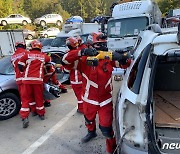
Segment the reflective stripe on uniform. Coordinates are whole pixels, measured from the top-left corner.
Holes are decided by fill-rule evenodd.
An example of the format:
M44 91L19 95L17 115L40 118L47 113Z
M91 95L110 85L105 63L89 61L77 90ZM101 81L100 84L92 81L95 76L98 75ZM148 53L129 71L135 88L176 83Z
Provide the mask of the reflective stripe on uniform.
M109 84L111 87L112 78L110 78L105 86L106 89Z
M18 64L25 66L25 63L21 62L18 62Z
M65 72L69 72L71 71L65 68L64 69Z
M35 102L31 102L31 103L28 104L30 105L35 105L36 103Z
M82 75L85 79L86 77L87 82L86 87L86 91L84 95L83 97L82 95L82 100L88 103L95 105L100 105L101 108L103 106L106 105L112 101L112 97L102 102L100 102L88 99L90 86L92 86L96 88L98 88L98 85L94 82L88 79L88 78L83 72ZM109 84L110 81L108 80L107 84Z
M98 85L94 82L88 79L88 78L83 72L82 75L87 81L86 87L86 91L84 95L84 99L87 99L88 98L90 86L92 86L96 88L98 88Z
M83 103L83 101L78 101L79 104Z
M34 80L43 81L43 79L42 78L30 77L25 77L21 80Z
M30 109L28 108L22 108L19 110L24 111L30 111Z
M65 60L68 54L67 52L63 57L62 60L65 64L72 64L70 63L66 60Z
M24 78L22 77L18 78L16 78L16 81L20 81Z
M100 107L104 106L110 103L111 101L112 103L112 97L104 101L99 103L99 102L92 100L89 99L82 96L82 100L88 103L95 105L100 105Z
M44 106L40 107L36 107L37 110L43 110L44 108Z
M77 82L71 81L71 84L82 84L82 81Z
M100 103L100 107L104 106L111 102L112 102L112 97Z

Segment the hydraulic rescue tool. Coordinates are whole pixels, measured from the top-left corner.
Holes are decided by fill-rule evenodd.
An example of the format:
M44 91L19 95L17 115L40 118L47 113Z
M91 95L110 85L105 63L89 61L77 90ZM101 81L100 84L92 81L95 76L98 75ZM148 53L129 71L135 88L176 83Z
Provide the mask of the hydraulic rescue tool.
M106 59L112 61L118 61L122 64L125 64L127 60L127 59L131 58L131 54L129 52L125 52L119 51L121 52L115 51L116 52L110 51L97 51L97 55L95 56L88 56L87 58L87 62L86 62L88 66L97 66L99 61L99 60Z

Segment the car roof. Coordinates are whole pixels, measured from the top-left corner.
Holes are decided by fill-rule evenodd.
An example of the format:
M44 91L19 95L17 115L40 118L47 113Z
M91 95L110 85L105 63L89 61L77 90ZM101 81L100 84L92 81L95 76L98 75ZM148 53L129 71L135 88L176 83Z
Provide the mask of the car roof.
M178 45L177 34L178 33L175 33L171 34L163 34L158 36L154 39L152 43L154 46L154 54L159 55L165 55L167 50L178 48L180 49L180 45Z
M82 17L80 16L73 16L70 18L78 18L82 19Z

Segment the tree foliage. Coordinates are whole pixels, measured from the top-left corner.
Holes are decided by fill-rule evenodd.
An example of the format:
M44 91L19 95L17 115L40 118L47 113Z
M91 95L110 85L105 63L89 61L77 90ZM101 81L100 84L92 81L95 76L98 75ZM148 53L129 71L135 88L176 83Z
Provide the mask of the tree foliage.
M92 18L98 15L110 15L110 7L113 3L117 1L118 0L114 0L108 1L110 0L67 0L60 0L60 2L64 10L68 11L72 16L77 15L81 16L88 21Z
M162 12L164 14L168 12L169 12L170 9L180 8L180 0L157 0L158 6L159 4L160 9Z
M64 21L71 16L73 16L77 15L81 16L88 22L93 18L98 15L110 15L110 8L113 3L118 2L120 3L128 1L134 1L132 0L0 0L0 17L5 17L12 13L17 13L21 14L25 16L28 16L33 20L38 17L40 17L45 14L52 13L57 13L61 15L63 17ZM164 14L170 10L176 8L180 8L180 0L154 0L157 1L159 6L161 10Z

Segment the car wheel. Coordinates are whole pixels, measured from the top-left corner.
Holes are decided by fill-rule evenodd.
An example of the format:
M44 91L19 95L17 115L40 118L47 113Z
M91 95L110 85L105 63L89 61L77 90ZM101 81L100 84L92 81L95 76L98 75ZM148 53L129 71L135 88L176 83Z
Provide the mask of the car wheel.
M45 21L41 21L40 24L40 25L44 27L45 25L46 27L46 22Z
M24 20L22 23L23 26L24 24L24 26L28 24L28 22Z
M61 26L61 21L57 21L56 25L59 26Z
M46 34L43 36L46 38L48 38L48 35Z
M21 105L19 98L14 94L12 93L5 93L1 95L0 96L0 120L5 120L10 118L14 116L19 112Z
M34 37L30 34L28 34L27 38L28 40L32 40L33 38Z
M7 21L3 20L2 22L1 20L1 24L4 26L8 25L7 24Z

